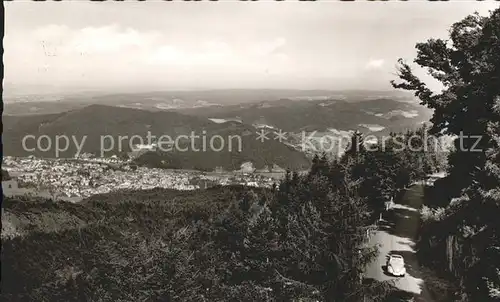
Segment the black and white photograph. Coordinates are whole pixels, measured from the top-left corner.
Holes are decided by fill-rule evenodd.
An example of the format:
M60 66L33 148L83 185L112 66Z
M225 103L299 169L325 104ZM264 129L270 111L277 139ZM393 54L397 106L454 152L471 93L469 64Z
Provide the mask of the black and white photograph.
M3 1L3 5L1 280L0 300L47 302L178 302L500 302L500 1L336 1L332 0L92 1L61 1Z

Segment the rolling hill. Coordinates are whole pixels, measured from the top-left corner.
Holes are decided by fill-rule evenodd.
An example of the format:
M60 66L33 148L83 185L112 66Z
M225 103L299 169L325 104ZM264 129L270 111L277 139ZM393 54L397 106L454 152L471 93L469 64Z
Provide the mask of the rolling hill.
M278 128L288 132L315 131L326 131L332 128L345 131L356 130L366 133L386 134L391 131L396 132L403 131L408 128L413 128L429 118L430 111L415 103L405 102L384 98L377 98L358 102L350 102L343 100L330 99L326 100L300 101L285 99L248 104L219 107L182 109L177 111L186 114L220 120L237 119L246 124L258 124Z
M274 164L284 168L306 168L309 160L301 153L306 152L308 157L315 152L325 151L320 142L325 135L344 140L349 131L357 130L365 134L380 136L416 128L429 119L431 111L412 101L412 97L398 92L370 91L269 90L251 90L182 91L70 96L57 101L7 103L5 107L7 113L4 117L4 147L6 155L30 155L54 157L54 152L27 152L22 148L21 139L28 134L39 136L45 134L53 138L57 135L74 135L77 142L86 136L83 152L100 154L101 136L110 135L118 145L118 136L129 136L123 142L120 150L105 152L106 156L114 154L122 155L130 152L129 140L134 134L144 138L149 131L153 136L167 135L171 137L193 133L200 135L205 132L208 138L217 134L226 138L236 135L241 136L242 152L224 150L213 152L209 149L205 152L194 151L190 148L181 152L148 152L144 150L134 154L139 163L154 166L210 170L217 167L233 170L245 162L252 162L257 169ZM311 143L318 147L312 151L303 149L303 134L308 135L313 132L317 133ZM287 133L287 141L283 144L273 139L273 132L279 129ZM268 130L270 138L263 143L256 140L256 131L260 129ZM58 155L71 158L76 152L75 142L71 142L68 149ZM182 148L193 145L197 150L199 142L191 145L189 140L182 139L178 141ZM141 141L135 138L136 144Z
M184 115L176 112L161 111L157 112L101 105L91 105L86 107L56 114L21 116L4 116L4 155L23 156L33 155L41 157L73 157L78 149L75 143L83 143L82 152L101 155L101 144L105 149L104 156L129 154L136 144L149 145L138 148L152 147L157 142L154 137L168 136L175 145L172 151L164 144L163 151L159 149L149 152L147 148L136 160L141 164L169 168L199 168L205 170L210 170L220 167L229 170L239 169L244 162L252 162L256 168L276 164L283 168L298 169L308 168L310 162L304 154L277 141L269 140L262 142L256 140L256 129L250 125L233 122L219 124L202 117ZM38 150L31 151L23 149L22 140L27 135L34 135L26 143L28 148L35 148L35 138L45 135L51 138L53 145L48 151ZM57 154L54 145L57 137L64 135L70 139L68 149ZM209 142L216 134L225 140L222 150L218 151L221 145L220 139L213 141L213 151ZM60 138L60 146L65 147L66 142ZM199 138L190 139L191 134L197 135ZM43 140L43 147L47 146L47 141ZM236 136L241 137L241 145L239 140ZM152 139L148 139L148 132ZM111 140L115 142L111 147ZM204 152L202 144L206 146Z

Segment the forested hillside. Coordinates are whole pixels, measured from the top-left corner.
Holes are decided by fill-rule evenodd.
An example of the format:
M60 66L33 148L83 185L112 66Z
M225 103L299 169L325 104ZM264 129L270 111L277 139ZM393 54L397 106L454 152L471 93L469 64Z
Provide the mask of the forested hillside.
M19 116L8 116L4 118L4 154L10 156L25 156L34 155L38 157L59 158L73 158L76 153L91 153L98 157L115 155L124 156L136 149L136 145L145 145L163 142L156 147L156 151L136 161L143 166L186 169L214 170L218 166L230 171L238 170L243 163L251 162L258 168L275 164L283 168L302 170L310 167L310 160L302 153L273 139L271 135L264 141L257 140L256 129L250 125L235 123L217 124L205 118L189 116L174 112L154 112L143 110L100 105L91 105L86 107L58 114ZM38 144L39 137L49 136Z
M134 301L148 299L167 301L231 301L235 299L246 301L289 301L304 298L326 301L359 301L365 297L371 301L382 301L395 293L389 283L365 282L362 278L364 267L377 254L377 247L367 247L367 231L373 229L374 215L380 211L385 200L433 168L429 155L407 158L404 152L392 150L372 154L364 148L358 148L361 143L359 134L353 137L354 145L341 160L331 162L316 156L309 174L288 173L285 179L273 189L252 189L245 187L221 187L185 192L171 190L125 191L94 196L77 205L49 200L6 199L4 203L2 271L8 278L3 280L2 297L5 301L68 301L77 300L114 301L119 300ZM422 161L427 163L421 173L417 166Z

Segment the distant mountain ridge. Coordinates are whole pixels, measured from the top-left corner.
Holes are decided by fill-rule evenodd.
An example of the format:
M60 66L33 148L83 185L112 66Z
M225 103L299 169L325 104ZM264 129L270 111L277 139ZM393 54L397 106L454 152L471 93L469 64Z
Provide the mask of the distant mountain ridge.
M100 94L96 92L90 92L78 94L22 95L4 96L5 107L4 113L10 115L42 114L53 113L58 113L87 106L91 104L97 104L128 107L156 111L160 110L181 109L197 107L222 106L286 99L293 100L316 100L339 99L351 102L359 102L377 98L389 98L401 101L410 101L414 99L412 95L398 91L379 91L349 90L341 91L319 90L251 89L228 89L226 90L172 91L159 91L131 93Z
M428 120L431 112L421 105L384 98L377 98L360 102L351 102L336 99L305 101L296 101L285 99L255 103L218 107L181 109L177 111L185 114L209 118L215 120L230 120L236 118L247 124L260 124L290 132L313 131L325 131L332 128L340 130L358 130L364 133L375 132L382 134L401 131L418 126L422 122ZM375 131L368 129L365 125L371 125L382 130Z
M101 105L92 105L58 114L20 116L4 116L4 155L21 156L56 157L55 147L45 152L39 150L29 151L24 149L22 142L26 135L34 135L27 143L29 148L35 148L35 139L43 135L49 136L54 144L57 136L64 135L70 139L74 136L77 142L81 142L83 137L87 137L84 142L82 152L101 155L101 143L111 150L104 153L105 156L115 155L124 156L132 151L130 141L134 135L143 139L135 138L136 144L146 142L148 133L153 137L168 136L174 140L178 139L178 150L145 152L136 161L144 165L176 168L212 170L218 167L228 170L237 170L244 162L252 162L257 169L269 165L276 164L281 167L293 169L305 169L309 167L310 162L304 154L275 140L267 140L263 142L257 141L254 127L236 122L217 124L205 118L185 115L175 112L162 111L154 112L142 110ZM231 147L226 140L222 150L218 151L220 145L214 144L217 148L211 148L208 140L217 135L227 140L234 136L241 137L241 146L237 138L231 142L235 145ZM71 140L68 149L59 153L59 157L72 158L78 150L76 146ZM202 151L202 137L205 132L207 151ZM188 137L192 134L200 137L193 143ZM103 140L103 136L111 136L115 144L111 149L111 138ZM120 148L119 136L126 137Z

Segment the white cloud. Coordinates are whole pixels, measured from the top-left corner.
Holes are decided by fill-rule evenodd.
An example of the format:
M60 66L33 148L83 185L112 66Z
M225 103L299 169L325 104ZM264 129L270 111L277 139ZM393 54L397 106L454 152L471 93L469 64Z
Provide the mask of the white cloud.
M183 53L178 50L174 47L170 45L164 45L160 47L155 51L147 58L146 59L147 62L153 64L164 64L173 63L181 61L185 57Z
M75 29L64 26L51 24L47 26L40 27L25 34L5 35L5 77L9 82L16 83L20 82L35 83L42 85L63 85L71 83L103 83L114 80L127 81L135 71L139 71L141 67L137 65L138 60L160 41L161 35L154 31L146 31L142 32L131 28L122 28L116 25L112 25L96 27L86 27Z
M150 50L149 54L145 58L145 62L153 65L162 64L173 66L196 67L208 66L212 65L223 66L239 64L242 62L242 58L238 57L227 43L220 42L209 41L203 44L198 48L192 49L177 47L170 45L163 45L157 48Z
M82 53L88 55L111 54L121 52L129 49L144 49L158 42L161 37L159 33L151 31L152 32L140 32L130 28L122 29L116 25L108 25L110 26L96 27L88 27L72 32L71 36L66 41L66 50L70 52Z
M271 41L267 41L256 43L252 48L252 52L257 55L263 56L272 54L279 51L286 43L286 39L282 37L280 37Z
M385 62L383 59L373 59L368 61L365 67L368 69L377 69L382 68Z
M40 40L45 40L49 39L49 40L62 38L63 37L67 35L70 31L70 30L67 26L63 25L52 24L43 27L37 28L32 34Z
M80 52L93 53L111 53L120 51L125 48L134 47L140 48L149 46L159 39L160 35L155 32L140 32L129 28L122 31L117 25L110 25L112 26L98 27L87 27L77 32L71 40L68 46Z
M270 42L265 42L255 43L249 47L241 46L237 48L225 42L217 40L210 40L199 44L199 47L191 47L191 48L169 45L163 45L153 50L144 61L151 65L165 65L173 67L198 68L207 68L215 74L221 71L232 71L235 73L269 73L269 72L278 73L286 72L287 65L286 64L290 59L288 55L284 53L275 51L285 44L285 38L278 38ZM208 70L197 69L198 72L203 72Z
M232 49L230 45L225 42L220 41L216 40L211 40L204 43L203 43L202 47L207 50L214 52L228 54L232 52Z
M15 83L21 81L48 84L55 83L62 85L77 83L92 85L91 83L121 85L131 82L140 81L147 83L151 80L167 82L172 79L204 79L204 81L226 79L235 79L245 75L253 75L253 79L271 75L289 74L293 59L280 48L287 43L285 39L280 37L266 41L246 41L242 43L232 39L224 39L216 38L183 40L173 39L169 36L156 31L142 31L113 24L101 26L74 28L54 24L37 28L24 35L6 35L5 60L6 69L5 76L8 81Z
M415 44L432 37L445 38L450 25L475 10L484 13L487 8L496 8L499 4L487 3L454 3L450 9L451 4L439 3L431 8L425 2L402 5L387 3L390 7L365 4L350 6L341 5L332 10L328 1L307 8L300 4L283 7L277 3L278 15L267 5L252 5L242 9L240 5L228 3L215 7L208 3L195 11L180 3L164 10L160 2L139 8L133 3L121 5L119 14L112 3L98 5L76 1L64 4L38 5L22 1L6 3L4 49L5 80L19 84L47 84L121 87L131 85L148 85L153 81L157 85L196 86L200 83L213 88L231 85L242 87L298 87L338 89L360 87L390 87L389 83L396 59L400 57L410 60L415 56ZM352 26L342 26L351 21Z

